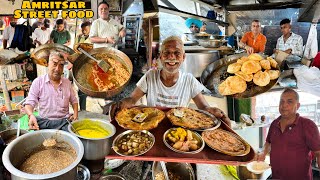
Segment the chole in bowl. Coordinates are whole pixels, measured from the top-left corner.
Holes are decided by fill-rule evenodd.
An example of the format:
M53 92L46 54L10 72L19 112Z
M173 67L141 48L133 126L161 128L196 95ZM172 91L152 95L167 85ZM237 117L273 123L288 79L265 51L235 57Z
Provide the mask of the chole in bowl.
M137 156L142 155L149 151L153 146L155 142L155 138L153 134L148 131L144 130L141 131L137 130L128 130L118 135L114 140L112 146L113 150L119 155L124 156Z

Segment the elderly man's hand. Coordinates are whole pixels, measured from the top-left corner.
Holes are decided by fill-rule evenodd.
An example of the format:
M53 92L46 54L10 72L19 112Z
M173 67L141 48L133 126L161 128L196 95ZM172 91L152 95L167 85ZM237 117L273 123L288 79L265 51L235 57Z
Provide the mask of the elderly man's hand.
M122 99L119 103L120 103L119 107L120 105L120 109L129 108L133 107L135 104L132 100L131 98L126 98Z
M39 128L36 117L32 114L29 116L29 120L28 125L30 130L39 130Z
M216 117L221 119L222 120L230 127L231 127L231 122L229 118L223 111L218 108L212 107L209 107L205 108L205 110L212 114Z

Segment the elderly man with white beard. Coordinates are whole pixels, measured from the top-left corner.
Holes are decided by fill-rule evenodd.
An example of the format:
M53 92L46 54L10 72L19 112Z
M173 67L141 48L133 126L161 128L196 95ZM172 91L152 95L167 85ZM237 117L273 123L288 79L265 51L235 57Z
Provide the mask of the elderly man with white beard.
M206 111L221 119L230 126L230 120L224 112L218 108L214 107L210 107L201 92L205 88L192 74L181 72L179 68L185 59L185 53L182 40L176 36L171 36L164 40L161 46L160 56L160 60L163 67L162 69L154 70L149 70L139 81L136 88L128 98L124 98L121 102L121 108L129 108L135 105L138 100L146 94L147 98L147 106L162 107L188 107L190 100L193 100L198 108Z

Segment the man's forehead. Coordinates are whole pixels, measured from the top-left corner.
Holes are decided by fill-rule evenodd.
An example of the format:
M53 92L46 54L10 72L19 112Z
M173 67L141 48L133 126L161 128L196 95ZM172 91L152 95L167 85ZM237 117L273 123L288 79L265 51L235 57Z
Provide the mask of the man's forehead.
M177 41L170 41L166 43L164 47L166 48L164 50L171 48L180 49L181 50L183 48L181 44Z
M58 57L53 57L50 61L54 62L55 63L65 64L67 62L65 60Z
M294 93L290 92L285 92L287 93L283 93L281 96L281 99L284 100L292 100L290 99L296 100L296 95Z

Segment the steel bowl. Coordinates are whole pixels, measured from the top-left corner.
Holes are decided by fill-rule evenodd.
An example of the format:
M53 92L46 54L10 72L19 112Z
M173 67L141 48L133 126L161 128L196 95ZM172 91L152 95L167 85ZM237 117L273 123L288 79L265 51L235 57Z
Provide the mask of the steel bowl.
M25 180L48 179L57 179L61 180L72 179L76 179L77 175L77 167L83 156L84 150L83 145L79 139L71 134L67 132L59 130L47 129L28 133L22 136L20 136L9 144L4 151L2 157L3 163L5 167L11 174L11 180ZM58 142L63 141L71 145L76 151L76 158L70 165L63 169L54 173L38 175L40 174L31 174L23 172L18 169L21 164L26 158L30 153L41 146L45 138L50 138L54 137Z
M116 128L109 122L104 120L98 119L82 119L84 120L80 120L71 122L72 125L76 130L78 125L79 127L83 122L88 120L93 122L94 123L99 123L104 128L111 133L107 136L102 138L88 138L81 136L75 132L73 130L69 124L68 129L68 131L72 134L78 137L81 141L84 147L84 157L82 157L86 160L97 160L104 159L106 155L110 154L111 146L111 138L116 132Z
M155 142L155 138L153 134L146 130L128 130L118 135L113 141L112 147L113 149L118 155L123 156L139 156L144 154L150 150L153 146ZM140 153L135 155L127 155L115 149L118 149L114 147L116 147L116 146L122 138L127 135L131 135L133 133L139 133L137 132L141 132L148 135L151 139L152 143L148 149L143 152Z
M178 176L182 177L179 179L188 180L196 180L194 171L192 167L189 163L183 163L169 162L165 162L167 170L172 172ZM160 163L155 161L156 162L153 162L152 170L152 174L153 180L157 180L155 178L157 174L162 172L162 167L161 169Z
M174 148L168 143L167 138L166 138L168 134L172 131L178 129L176 128L170 128L172 129L168 129L164 134L163 137L163 141L166 146L173 151L176 152L184 154L195 154L200 152L204 149L205 145L205 143L201 136L197 133L193 131L191 131L193 135L193 139L194 137L199 143L200 141L200 148L194 151L190 151L186 152L187 151L181 151Z
M118 173L116 173L112 172L114 173L109 173L100 177L99 180L126 180L125 177Z
M89 169L85 166L81 164L80 163L77 167L77 180L90 180L90 173Z
M209 40L211 35L206 33L198 33L193 36L198 40Z

